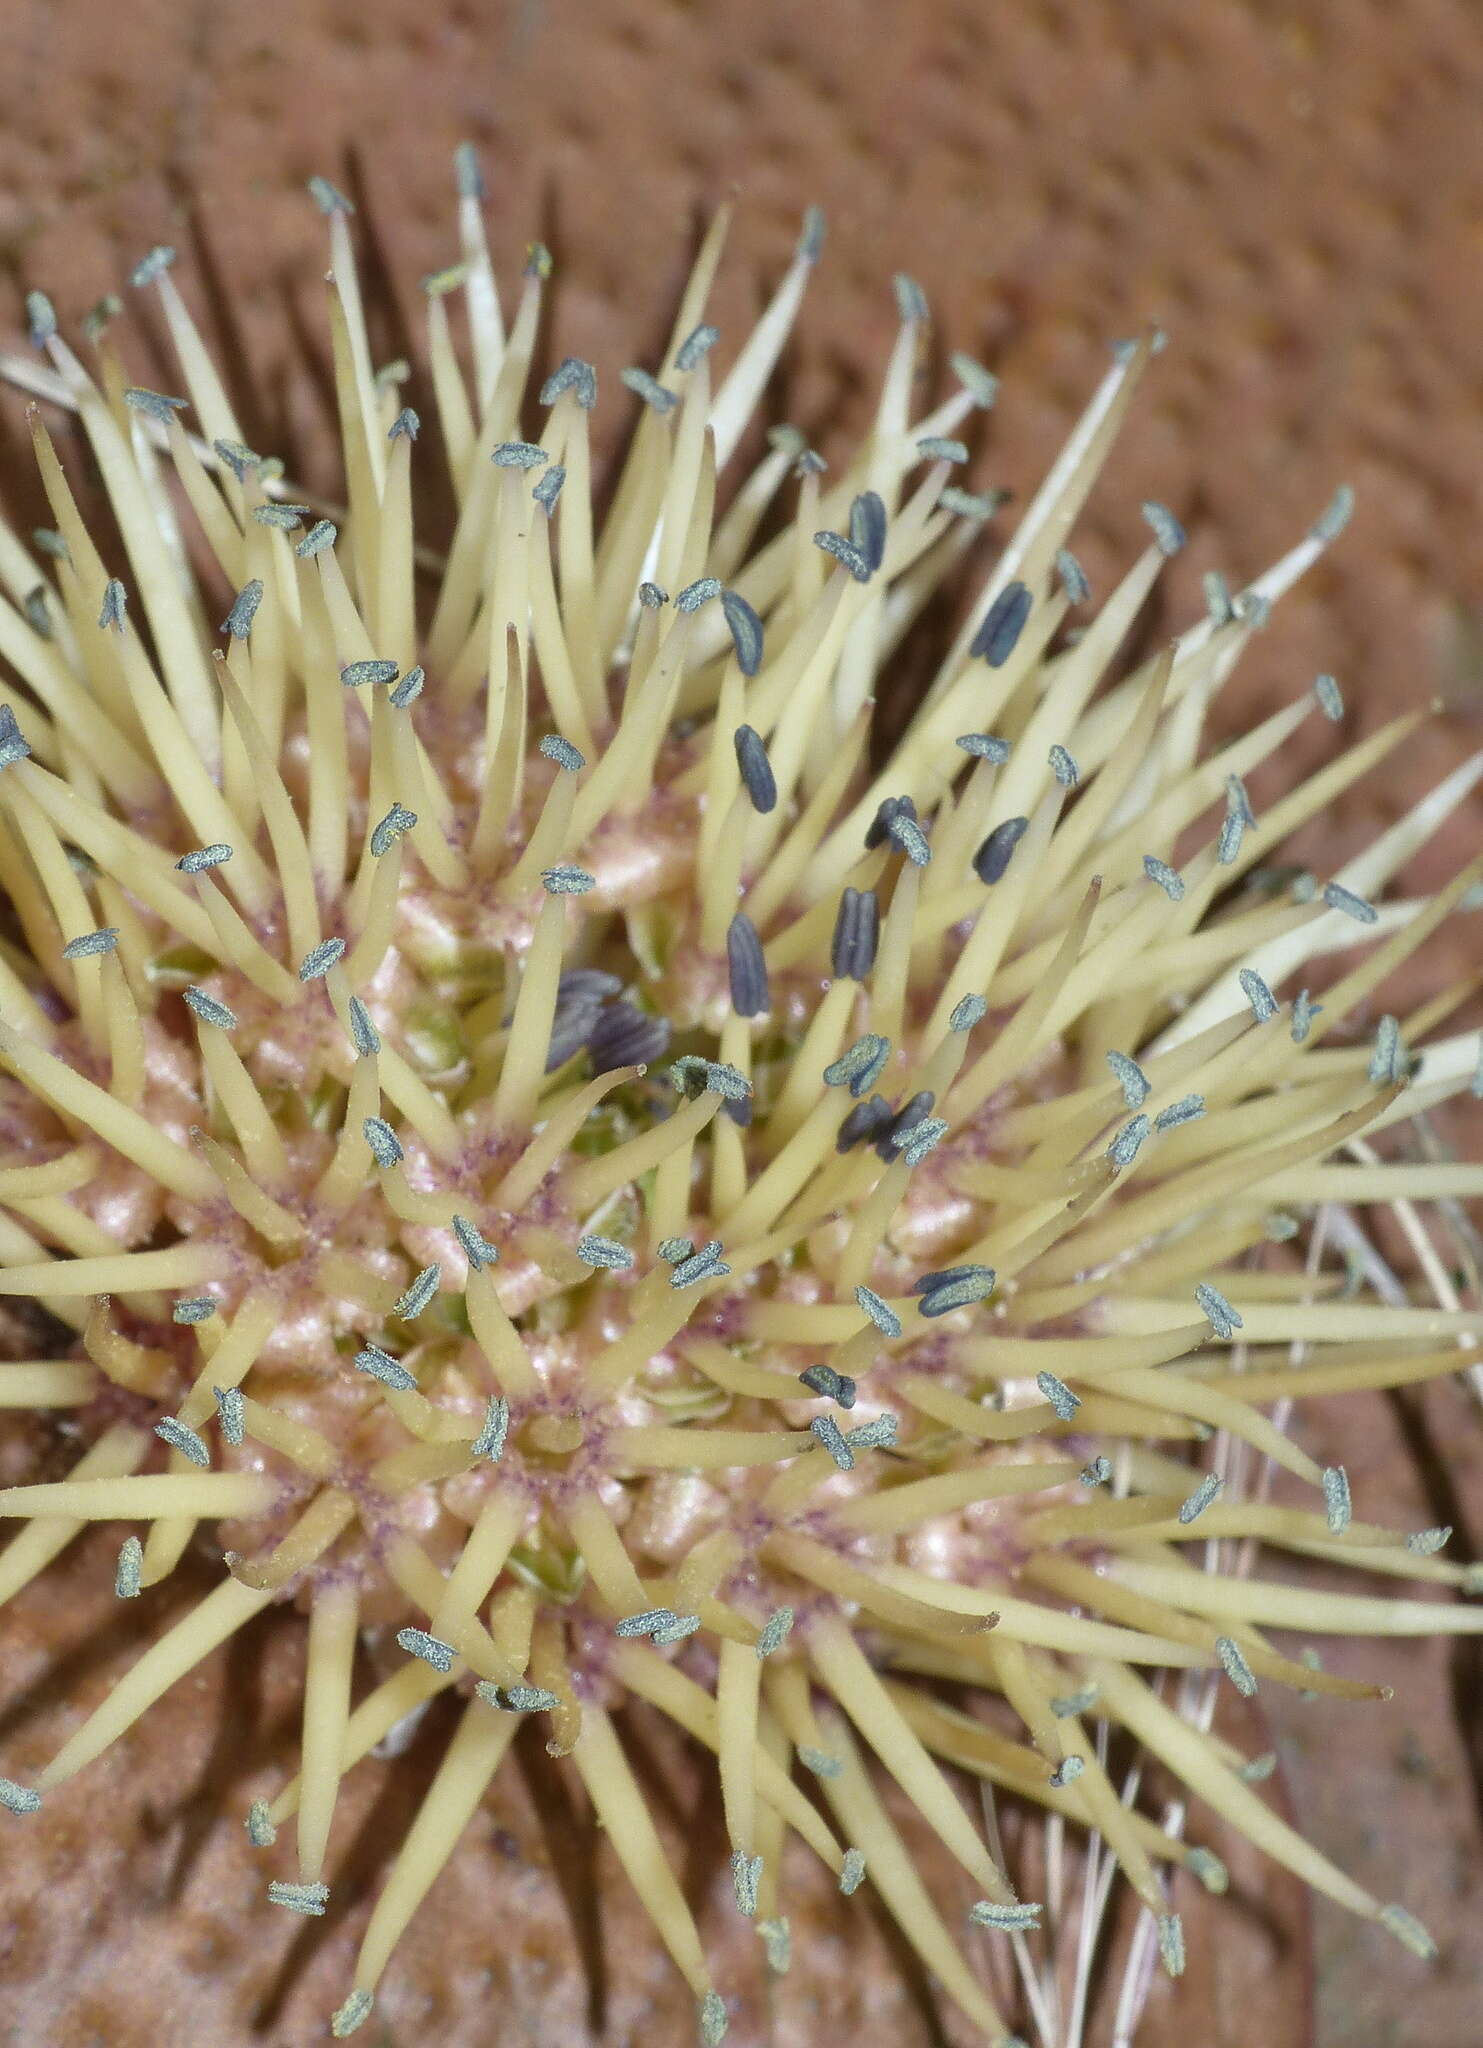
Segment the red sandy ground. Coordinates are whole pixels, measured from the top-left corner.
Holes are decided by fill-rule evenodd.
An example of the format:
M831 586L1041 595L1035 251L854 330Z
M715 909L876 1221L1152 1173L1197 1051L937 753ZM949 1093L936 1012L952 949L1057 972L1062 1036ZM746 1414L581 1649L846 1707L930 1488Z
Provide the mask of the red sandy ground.
M740 212L715 318L733 333L781 265L807 200L828 208L832 242L805 317L785 410L829 448L863 417L894 323L888 272L907 267L930 292L943 344L978 351L1006 380L976 478L1030 488L1119 335L1157 319L1172 337L1077 544L1102 585L1135 539L1140 498L1165 498L1195 534L1156 626L1188 615L1205 567L1251 575L1299 534L1341 478L1360 493L1353 529L1249 655L1222 721L1246 724L1329 668L1348 685L1355 731L1436 696L1446 708L1405 757L1307 836L1305 856L1328 872L1483 737L1483 565L1475 541L1483 446L1483 155L1476 146L1483 36L1467 0L1201 0L956 0L896 5L495 0L138 0L115 12L82 0L8 0L0 158L0 325L20 334L20 291L44 284L71 322L160 238L208 260L233 312L226 353L252 366L252 435L313 465L321 226L302 190L312 171L347 184L397 286L383 357L415 335L417 276L452 257L449 153L467 135L484 146L494 241L507 276L533 234L555 249L560 344L614 369L658 346L698 216L734 185ZM293 1625L267 1628L178 1690L70 1794L3 1839L0 1968L8 2040L44 2048L219 2048L315 2039L338 1996L385 1845L401 1833L439 1744L359 1776L338 1829L347 1865L324 1923L285 1923L234 1820L284 1755L302 1645ZM1381 1935L1316 1909L1316 2040L1324 2048L1473 2048L1483 1999L1476 1666L1441 1644L1332 1654L1397 1685L1388 1707L1312 1706L1266 1693L1292 1803L1313 1836L1381 1894L1400 1890L1440 1934L1443 1960L1428 1973ZM370 2043L581 2044L604 1985L607 2044L689 2042L692 2016L584 1819L536 1749L491 1801L399 1956ZM1189 1898L1192 1970L1176 1996L1158 1992L1140 2043L1283 2044L1305 2038L1304 1905L1245 1860L1237 1909L1213 1921ZM139 1617L111 1601L111 1540L85 1547L5 1619L5 1766L24 1776L122 1670ZM873 1916L814 1893L795 1913L797 1962L772 2015L749 2002L732 2038L810 2048L829 2032L902 2048L959 2038L935 2018ZM1478 1413L1450 1385L1396 1404L1369 1398L1310 1418L1308 1447L1347 1463L1368 1518L1457 1523L1456 1556L1478 1532ZM736 1928L713 1874L717 1834L708 1808L688 1870L714 1944ZM699 1794L647 1730L659 1799L688 1814ZM1428 988L1477 957L1464 924L1430 959ZM1478 808L1447 837L1452 859L1477 847ZM750 1976L734 1949L721 1960L728 1987ZM7 494L17 412L4 407ZM23 1428L5 1462L31 1474ZM172 386L144 348L135 374Z

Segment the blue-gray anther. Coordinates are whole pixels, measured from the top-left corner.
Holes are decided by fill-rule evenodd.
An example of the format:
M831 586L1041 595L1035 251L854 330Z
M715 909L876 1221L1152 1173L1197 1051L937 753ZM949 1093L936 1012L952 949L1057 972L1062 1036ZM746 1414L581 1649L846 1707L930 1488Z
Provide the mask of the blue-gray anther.
M1341 1535L1349 1528L1352 1512L1350 1488L1346 1469L1341 1465L1324 1468L1321 1475L1322 1490L1325 1502L1327 1525L1332 1534Z
M331 2036L336 2039L347 2038L356 2031L373 2010L375 2001L373 1993L363 1988L358 1988L351 1991L331 2018Z
M867 1868L865 1855L860 1849L851 1847L845 1851L839 1885L840 1892L845 1896L852 1896L860 1887L864 1880Z
M168 426L177 412L186 409L189 401L159 393L143 387L127 387L123 392L124 401L129 408Z
M1084 1758L1075 1754L1064 1757L1056 1770L1051 1774L1049 1782L1054 1789L1061 1789L1077 1780L1085 1769Z
M621 1638L638 1638L650 1635L657 1629L679 1619L672 1609L661 1607L643 1611L619 1620L614 1626L614 1632Z
M675 600L677 610L684 615L695 612L706 602L723 597L723 587L719 579L712 577L702 577L680 590Z
M1184 1865L1197 1879L1208 1893L1221 1896L1228 1891L1230 1879L1228 1868L1220 1858L1207 1848L1197 1845L1188 1850Z
M1324 1005L1313 1003L1305 987L1299 991L1293 1002L1290 1025L1291 1037L1294 1043L1303 1043L1308 1039L1313 1018L1323 1011Z
M0 1777L0 1807L15 1815L27 1815L39 1810L42 1803L41 1795L7 1777Z
M1151 1127L1149 1117L1139 1114L1130 1119L1114 1136L1107 1148L1107 1157L1113 1166L1120 1170L1133 1163Z
M904 810L896 810L886 822L886 835L914 866L923 867L931 861L931 849L926 836L916 818Z
M821 475L827 472L828 466L827 461L816 451L805 447L799 454L793 468L793 474L799 478Z
M456 1655L455 1647L419 1628L409 1626L399 1630L396 1641L407 1654L418 1658L440 1673L445 1675L451 1671Z
M234 1011L228 1006L198 987L188 986L182 990L183 999L196 1017L202 1022L223 1030L229 1030L237 1027L238 1019Z
M234 600L227 616L221 623L219 630L236 640L242 641L249 637L255 617L264 595L264 586L262 580L254 578L245 584Z
M341 938L333 937L323 941L311 950L298 967L298 977L302 983L307 984L326 975L342 958L346 950L346 942Z
M915 1138L924 1127L935 1104L935 1093L929 1090L920 1090L907 1099L894 1113L888 1126L883 1129L875 1142L876 1153L886 1164L911 1139Z
M254 451L239 442L218 438L212 442L213 451L225 468L229 469L238 483L243 483L251 472L259 467L261 459Z
M806 1369L799 1374L800 1381L808 1391L822 1398L834 1400L842 1409L849 1410L855 1405L857 1390L855 1381L847 1375L842 1375L827 1365L819 1364Z
M54 307L49 297L38 289L26 293L25 303L28 337L33 347L40 349L57 333L57 319Z
M890 1055L890 1041L879 1034L866 1034L851 1045L840 1057L823 1069L822 1078L827 1087L848 1085L852 1097L858 1098L865 1094L882 1072Z
M765 744L753 727L744 724L736 729L734 736L734 748L739 772L753 807L760 814L768 814L776 807L777 787Z
M732 640L737 662L743 676L750 678L756 675L761 665L764 652L764 631L761 619L750 603L737 592L723 588L720 595L722 609Z
M539 741L539 752L552 761L561 769L574 774L586 766L584 755L570 742L558 734L547 734Z
M441 1283L441 1269L436 1263L422 1268L409 1286L393 1305L392 1314L402 1320L411 1320L423 1312L437 1293Z
M872 573L867 558L855 544L832 530L826 529L814 533L813 543L846 568L856 582L867 583Z
M492 452L492 460L496 467L523 471L543 466L549 459L547 452L537 444L518 439L499 443Z
M155 1425L154 1433L165 1443L185 1456L190 1462L204 1469L210 1467L210 1454L208 1446L196 1431L176 1418L168 1416Z
M6 768L30 756L31 748L18 727L12 707L4 703L0 708L0 769Z
M168 245L155 245L134 268L130 274L130 284L138 289L156 281L175 261L175 249Z
M969 460L969 451L965 443L955 438L936 436L928 436L917 439L916 452L925 459L960 464Z
M729 2028L729 2017L726 2005L720 1994L713 1990L708 1990L701 1999L698 2010L698 2038L701 2048L719 2048Z
M1382 1015L1377 1027L1367 1076L1373 1086L1387 1086L1402 1078L1406 1065L1402 1047L1398 1020L1393 1014Z
M809 1425L810 1431L822 1448L826 1450L838 1469L848 1472L853 1469L855 1461L853 1452L832 1416L825 1414L813 1418Z
M671 1264L677 1264L693 1255L695 1246L691 1237L675 1236L662 1239L657 1246L657 1256Z
M1043 1907L1040 1903L999 1904L984 1899L969 1907L968 1918L972 1924L1005 1932L1038 1930L1040 1926Z
M556 1710L561 1704L559 1696L548 1689L521 1684L501 1687L487 1681L479 1681L475 1688L476 1694L489 1705L501 1711L519 1713Z
M35 633L44 640L54 639L54 630L48 604L48 594L44 585L38 585L24 595L23 608L28 622Z
M899 1317L884 1299L867 1286L856 1286L855 1297L857 1304L879 1331L889 1339L900 1338L903 1326Z
M1151 1085L1138 1063L1129 1056L1119 1051L1108 1051L1104 1057L1121 1087L1125 1105L1133 1110L1141 1107L1151 1090Z
M759 1633L755 1647L759 1660L774 1654L784 1646L793 1627L796 1611L790 1606L784 1606L774 1611L763 1625Z
M1256 1678L1238 1644L1229 1636L1216 1637L1214 1648L1223 1668L1230 1681L1243 1696L1251 1697L1257 1690Z
M992 1274L992 1269L981 1265L965 1263L933 1270L920 1275L912 1284L911 1293L917 1296L927 1295L957 1280L975 1275Z
M294 551L297 557L308 559L333 546L337 538L338 529L332 522L321 518L295 546Z
M348 215L355 211L353 204L345 194L327 178L317 175L308 178L307 187L315 203L326 216L338 213Z
M523 275L533 280L544 281L551 276L554 265L550 250L541 242L531 242L527 246Z
M1160 1953L1164 1968L1170 1977L1181 1976L1185 1968L1185 1945L1181 1917L1177 1914L1165 1914L1158 1918L1158 1937Z
M1064 745L1057 743L1050 747L1048 757L1049 765L1058 784L1066 788L1075 788L1079 780L1079 767Z
M1003 820L988 833L973 855L972 862L973 872L982 883L991 886L999 882L1007 871L1016 848L1029 828L1029 818L1021 815Z
M425 670L419 665L410 670L389 692L388 701L394 708L403 709L421 694L425 681Z
M656 610L669 602L669 594L660 586L650 581L644 581L639 585L638 596L641 604L645 609Z
M143 1548L139 1538L131 1535L124 1540L117 1559L114 1586L115 1596L121 1599L131 1599L139 1596L142 1584Z
M451 1218L451 1227L472 1269L477 1272L496 1263L499 1258L499 1249L488 1241L471 1221L462 1215L456 1214Z
M350 996L348 1006L350 1036L357 1055L361 1057L373 1057L381 1051L380 1036L363 1001L357 996Z
M831 942L831 971L835 978L863 981L870 975L876 960L880 932L879 901L874 890L859 891L847 886L842 891Z
M684 1640L701 1628L701 1618L697 1615L685 1615L675 1614L666 1622L656 1627L651 1634L651 1640L657 1646L669 1646Z
M1434 1961L1439 1953L1436 1943L1422 1922L1402 1905L1392 1903L1383 1907L1378 1916L1379 1921L1412 1955L1425 1962Z
M510 1422L510 1410L507 1397L497 1396L491 1398L487 1406L485 1420L471 1447L471 1455L476 1459L485 1459L495 1464L501 1460L507 1441Z
M795 251L797 258L808 264L815 264L823 250L826 234L826 218L822 209L817 204L806 207Z
M1162 1132L1198 1119L1205 1114L1206 1106L1204 1096L1194 1092L1167 1106L1157 1114L1154 1120L1154 1129Z
M1280 1211L1270 1213L1265 1222L1265 1235L1268 1241L1275 1243L1290 1242L1299 1235L1300 1225L1295 1217Z
M1328 674L1321 674L1314 679L1314 690L1319 706L1329 722L1339 723L1344 715L1344 703L1341 689L1334 677Z
M184 854L175 864L177 870L190 874L196 874L213 869L232 858L233 848L225 842L217 842Z
M733 1102L749 1100L753 1092L751 1082L736 1068L728 1063L706 1061L705 1066L705 1086L708 1091L721 1095L724 1100Z
M379 1116L368 1116L363 1121L363 1134L378 1166L389 1168L401 1163L405 1156L401 1144L389 1123Z
M570 896L586 894L596 887L596 878L590 872L572 864L559 864L542 870L540 878L543 887L549 896Z
M670 1278L672 1288L678 1289L697 1284L712 1278L724 1277L732 1271L721 1259L721 1240L710 1240L697 1251L680 1261L673 1269Z
M1192 1523L1210 1506L1222 1489L1223 1481L1219 1475L1212 1473L1205 1476L1198 1487L1181 1504L1178 1510L1178 1521L1185 1525Z
M1275 1753L1269 1751L1255 1756L1237 1769L1237 1776L1246 1784L1256 1784L1263 1783L1271 1777L1276 1769L1277 1759Z
M1003 765L1009 760L1012 749L1009 741L989 734L972 733L959 736L954 743L962 750L977 758L986 760L996 766Z
M1242 968L1238 974L1238 982L1251 1007L1256 1022L1260 1024L1268 1021L1276 1015L1278 1006L1272 992L1261 975L1252 969Z
M744 912L738 911L730 922L726 938L731 1006L739 1017L752 1018L765 1014L770 1006L770 991L767 967L760 938L751 920Z
M1006 491L990 490L979 494L954 485L943 487L938 499L939 507L971 522L976 525L981 524L993 516L1010 495Z
M884 502L874 490L868 490L857 495L852 501L849 518L849 538L864 558L872 574L880 569L884 559L887 537L887 516Z
M356 1370L396 1391L415 1391L417 1383L412 1372L377 1345L368 1342L354 1357L352 1362Z
M257 1799L251 1802L245 1821L245 1828L252 1846L261 1849L273 1846L277 1838L277 1829L272 1820L269 1804L265 1799Z
M760 1854L750 1858L741 1850L734 1850L731 1857L731 1871L737 1907L744 1917L753 1918L756 1912L758 1899L758 1888L763 1869L763 1860Z
M219 1304L215 1298L210 1296L182 1298L172 1305L172 1321L178 1325L194 1325L207 1321L217 1312Z
M549 518L552 513L566 481L567 473L565 465L551 464L542 474L532 490L532 498L543 507Z
M836 1135L836 1151L842 1155L863 1142L875 1145L894 1121L894 1112L889 1102L879 1094L874 1094L855 1105L844 1117Z
M1310 529L1311 537L1322 544L1329 544L1341 533L1352 515L1355 500L1352 487L1344 483L1336 489L1333 497Z
M404 438L410 441L415 441L420 431L420 418L417 412L410 408L404 408L397 416L388 430L387 438L392 441Z
M1073 1694L1052 1697L1049 1702L1052 1714L1057 1718L1067 1718L1082 1715L1095 1705L1100 1695L1100 1687L1095 1683L1091 1683Z
M1062 1380L1048 1371L1043 1371L1036 1375L1036 1383L1040 1391L1060 1420L1071 1420L1081 1405L1080 1400Z
M1221 865L1232 865L1238 857L1246 828L1243 818L1237 813L1229 813L1222 822L1217 844L1217 858Z
M392 808L373 830L369 843L372 856L379 858L385 855L397 841L418 823L418 814L398 803L393 803Z
M1032 609L1032 594L1023 581L1015 580L1005 585L992 602L972 640L969 655L984 658L990 668L998 669L1007 662L1015 650Z
M926 1318L935 1318L989 1299L995 1288L996 1274L992 1268L965 1269L924 1290L919 1298L919 1313Z
M687 373L696 369L704 360L719 338L719 330L713 325L702 323L693 328L681 344L674 358L674 368L681 373Z
M1414 1554L1426 1556L1434 1555L1444 1548L1452 1534L1452 1527L1447 1524L1408 1534L1405 1540L1407 1550Z
M1110 1460L1104 1455L1098 1455L1079 1475L1081 1483L1089 1487L1106 1484L1111 1480L1113 1469Z
M1218 629L1230 623L1235 615L1227 580L1221 572L1213 570L1205 573L1202 578L1202 584L1208 617L1212 625Z
M1233 601L1234 610L1239 621L1251 630L1260 630L1266 626L1271 616L1272 600L1264 594L1254 589L1249 589L1238 594Z
M1144 855L1143 865L1146 876L1160 887L1172 902L1180 902L1185 894L1185 884L1181 876L1164 861L1152 855Z
M455 184L459 197L481 200L485 197L485 184L475 145L466 139L457 145L454 154Z
M893 279L893 289L900 319L904 322L926 323L930 317L926 297L919 283L906 273L897 273Z
M597 402L597 374L592 364L582 359L568 356L546 380L539 393L539 403L548 406L554 404L564 393L570 391L579 407L587 412L593 410Z
M122 632L127 612L127 594L122 582L117 578L107 581L98 621L99 628L104 630L112 628Z
M1245 827L1255 829L1257 821L1245 783L1239 775L1231 774L1225 778L1227 814L1239 816Z
M340 671L341 683L348 688L355 688L393 683L397 678L398 664L393 660L382 658L372 658L354 661L343 666Z
M72 960L112 953L116 950L118 941L118 928L104 927L81 935L64 943L63 957Z
M213 1387L213 1394L216 1405L219 1425L223 1440L229 1446L240 1447L245 1440L245 1397L240 1388L234 1387L225 1388Z
M899 1418L891 1413L884 1413L869 1422L844 1433L844 1441L851 1450L894 1448L898 1440Z
M1068 604L1075 605L1089 601L1091 597L1091 586L1079 561L1070 550L1063 548L1058 550L1055 559L1057 572Z
M971 1031L988 1013L988 1001L981 995L970 994L963 997L955 1006L949 1018L949 1029L961 1033Z
M615 1240L606 1237L588 1234L579 1239L576 1246L577 1255L585 1264L601 1270L615 1271L631 1269L635 1263L635 1255L630 1248Z
M266 1889L269 1902L307 1917L323 1917L329 1894L328 1886L321 1882L311 1884L271 1881Z
M252 516L257 523L271 529L289 531L299 526L312 509L308 506L286 502L272 502L252 507Z
M873 850L885 842L892 820L901 815L916 821L917 815L915 803L910 794L898 797L887 797L881 801L871 822L864 835L865 850Z
M659 382L651 373L638 367L628 367L620 372L620 381L656 414L662 417L673 410L677 402L677 395Z
M1186 535L1182 524L1168 508L1158 501L1148 500L1141 505L1142 515L1152 530L1157 547L1163 556L1170 557L1178 553L1186 544Z
M1231 1338L1243 1325L1240 1315L1223 1295L1209 1283L1201 1282L1194 1288L1194 1296L1198 1305L1208 1318L1216 1335L1223 1340Z
M1350 917L1361 924L1374 925L1378 920L1378 911L1373 905L1336 881L1331 881L1323 889L1323 900L1327 907Z
M951 369L979 409L990 409L996 400L999 380L975 359L961 351L954 351L949 359Z

